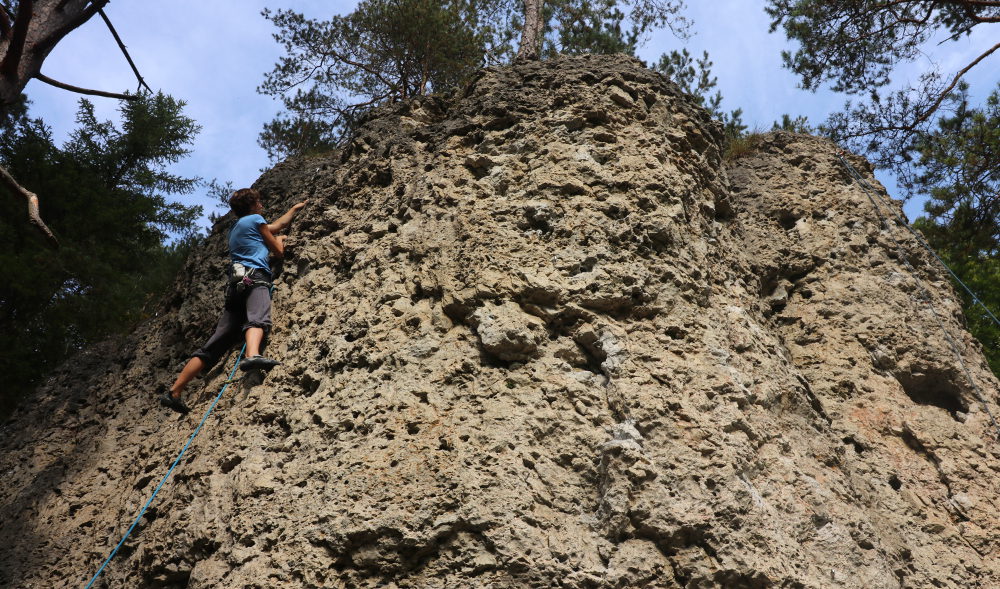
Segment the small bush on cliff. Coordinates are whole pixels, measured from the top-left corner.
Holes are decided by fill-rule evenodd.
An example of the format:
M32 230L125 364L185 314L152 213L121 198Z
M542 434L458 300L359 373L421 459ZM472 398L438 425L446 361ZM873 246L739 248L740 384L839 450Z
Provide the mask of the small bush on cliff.
M975 236L956 227L953 223L936 221L926 218L920 218L913 225L922 231L931 245L966 285L981 298L982 303L995 315L1000 307L1000 257L994 252L979 250L975 244ZM970 332L983 344L985 356L994 374L1000 377L1000 329L978 303L972 300L966 291L956 285L956 291L961 299L964 315Z
M757 152L766 135L765 132L756 129L750 132L738 134L734 136L728 135L723 154L724 161L731 162L751 155Z

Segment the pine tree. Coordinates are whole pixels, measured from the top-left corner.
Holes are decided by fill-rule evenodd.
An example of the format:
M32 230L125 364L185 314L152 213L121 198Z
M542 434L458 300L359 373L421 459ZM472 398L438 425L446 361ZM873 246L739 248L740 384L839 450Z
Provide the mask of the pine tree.
M57 147L45 122L30 117L25 102L4 110L0 120L0 160L30 189L47 195L45 213L50 224L60 236L61 247L55 251L37 247L40 237L21 220L20 202L0 194L0 261L6 278L0 284L0 370L4 375L4 394L0 399L0 414L57 364L75 352L133 324L143 316L144 309L173 278L190 245L197 240L195 222L202 210L169 201L167 195L188 193L196 187L196 180L170 174L166 167L184 156L199 127L182 113L183 103L161 94L122 102L122 127L97 119L92 103L81 99L77 128L63 148ZM169 235L179 237L172 245L165 244Z
M727 113L720 109L723 97L719 91L710 94L717 84L717 78L711 74L712 63L707 52L703 52L702 58L695 60L685 48L680 51L673 50L668 54L663 54L654 68L678 85L686 93L690 95L715 118L723 123L726 136L731 139L741 136L747 128L742 119L742 109L736 109Z
M273 159L333 146L363 114L376 106L455 87L483 65L488 48L504 41L487 16L491 3L471 0L363 0L351 14L322 21L308 18L292 10L264 11L263 15L279 28L274 37L287 52L266 76L258 92L281 99L287 111L266 126L259 141Z
M768 0L767 12L772 19L771 31L782 28L789 39L799 44L798 50L782 52L785 66L798 75L804 88L814 91L828 82L833 91L861 98L848 101L843 111L834 115L823 125L826 133L868 156L878 166L891 169L904 178L913 171L905 150L916 136L932 129L944 103L970 69L983 66L985 60L1000 48L1000 43L948 73L932 68L904 87L889 90L893 75L899 65L942 51L939 46L966 38L975 28L1000 22L1000 3L969 0L911 0L892 2L880 0ZM928 42L943 35L944 39L933 45Z
M364 0L349 14L325 20L310 19L292 9L262 12L278 29L273 38L283 45L285 53L257 91L282 100L285 111L266 125L258 140L272 159L333 148L368 111L380 105L456 88L484 65L509 63L515 59L514 38L522 36L517 59L533 59L558 53L632 53L653 28L669 27L682 38L690 24L681 14L683 0L632 0L622 3L604 0L447 0Z

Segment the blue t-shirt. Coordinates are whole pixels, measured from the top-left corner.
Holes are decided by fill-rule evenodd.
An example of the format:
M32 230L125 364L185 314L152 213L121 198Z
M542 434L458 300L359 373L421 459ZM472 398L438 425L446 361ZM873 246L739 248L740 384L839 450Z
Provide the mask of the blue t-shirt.
M236 221L229 234L229 245L232 263L238 262L248 267L262 269L270 274L270 267L268 261L269 252L264 242L259 227L267 222L260 214L250 214L242 217Z

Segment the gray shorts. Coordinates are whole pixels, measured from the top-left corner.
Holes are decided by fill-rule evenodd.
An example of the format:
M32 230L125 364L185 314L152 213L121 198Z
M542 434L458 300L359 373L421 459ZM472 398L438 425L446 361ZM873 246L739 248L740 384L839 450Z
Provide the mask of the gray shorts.
M227 296L224 308L214 333L204 345L191 355L200 358L205 362L205 370L211 367L235 345L243 340L243 334L247 329L255 327L264 329L266 337L272 327L271 314L271 297L268 285L260 284L252 287L244 293Z

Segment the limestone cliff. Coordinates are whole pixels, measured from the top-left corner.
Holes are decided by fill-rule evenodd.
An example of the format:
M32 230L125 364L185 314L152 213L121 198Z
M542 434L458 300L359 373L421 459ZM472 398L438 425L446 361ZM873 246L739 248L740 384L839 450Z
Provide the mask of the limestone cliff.
M486 71L459 96L396 105L379 112L341 153L284 162L258 180L272 216L302 198L312 199L295 224L274 297L275 326L269 352L284 363L259 384L244 380L229 390L137 529L96 587L221 587L911 588L1000 586L997 435L974 386L995 411L999 386L962 322L957 301L941 270L906 232L884 230L865 195L840 164L835 145L809 136L771 134L748 156L724 165L719 126L658 75L623 57L580 57ZM225 225L220 223L203 250L194 255L156 316L124 338L88 351L56 372L0 432L0 586L38 588L84 586L154 489L225 379L235 357L188 389L194 412L182 419L153 403L152 391L171 381L188 353L211 332L220 305ZM850 159L874 183L866 162Z

